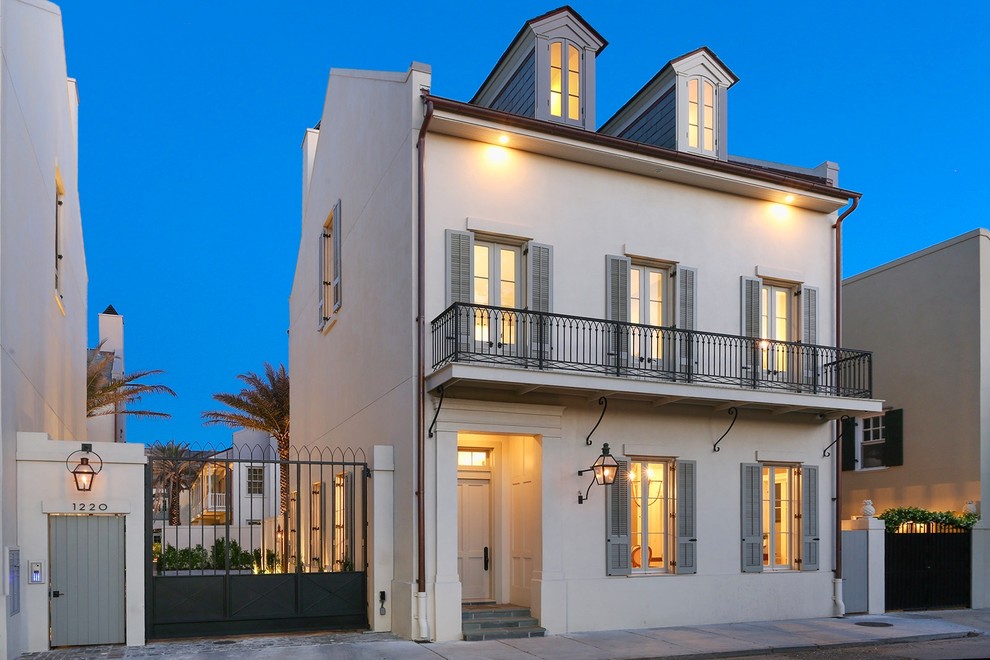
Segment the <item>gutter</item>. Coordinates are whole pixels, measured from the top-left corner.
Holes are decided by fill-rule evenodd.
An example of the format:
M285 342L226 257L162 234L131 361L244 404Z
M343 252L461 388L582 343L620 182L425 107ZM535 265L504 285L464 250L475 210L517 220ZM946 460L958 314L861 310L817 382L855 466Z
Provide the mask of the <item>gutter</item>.
M841 515L842 441L836 443L834 456L835 466L835 568L833 582L833 597L836 616L844 616L845 612L842 590L842 522ZM860 195L850 196L850 205L838 217L833 227L835 234L835 349L841 348L842 327L841 304L842 270L842 222L858 207ZM841 431L841 421L835 420L835 438Z
M434 105L424 92L422 96L425 106L425 113L420 129L417 144L417 312L416 320L417 330L416 415L417 459L416 495L417 499L417 577L416 612L419 625L418 638L422 640L430 640L430 629L427 614L426 574L425 487L425 414L425 302L424 298L425 284L424 256L425 246L425 146L426 133L434 113Z

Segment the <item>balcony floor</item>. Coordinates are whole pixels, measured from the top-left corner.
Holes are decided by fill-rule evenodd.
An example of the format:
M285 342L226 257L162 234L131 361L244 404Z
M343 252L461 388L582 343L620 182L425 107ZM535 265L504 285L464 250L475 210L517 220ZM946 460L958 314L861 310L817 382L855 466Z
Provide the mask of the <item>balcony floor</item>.
M811 414L823 419L834 419L843 415L874 414L882 412L882 400L830 396L814 393L778 389L696 384L585 373L543 371L531 369L467 363L447 363L425 378L427 391L434 392L442 385L447 395L456 395L460 391L497 390L521 396L533 393L542 393L575 396L596 399L601 396L648 402L655 406L674 404L692 404L724 409L731 407L768 410L773 414Z

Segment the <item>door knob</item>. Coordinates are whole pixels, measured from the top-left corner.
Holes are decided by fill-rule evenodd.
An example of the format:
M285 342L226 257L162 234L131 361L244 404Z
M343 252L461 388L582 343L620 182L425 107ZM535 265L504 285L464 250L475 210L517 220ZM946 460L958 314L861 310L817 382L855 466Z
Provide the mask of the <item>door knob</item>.
M52 592L52 596L53 598L57 598L65 594L57 590L56 590Z
M487 571L489 570L490 559L489 552L489 548L487 545L484 549L484 570Z

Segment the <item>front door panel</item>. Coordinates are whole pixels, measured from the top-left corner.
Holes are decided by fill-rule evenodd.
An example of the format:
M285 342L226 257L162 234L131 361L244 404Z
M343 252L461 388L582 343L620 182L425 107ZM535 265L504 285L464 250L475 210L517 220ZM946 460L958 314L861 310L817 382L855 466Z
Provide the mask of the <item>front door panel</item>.
M462 585L462 599L466 601L485 600L492 600L492 570L493 564L491 536L491 482L487 479L458 479L458 572Z

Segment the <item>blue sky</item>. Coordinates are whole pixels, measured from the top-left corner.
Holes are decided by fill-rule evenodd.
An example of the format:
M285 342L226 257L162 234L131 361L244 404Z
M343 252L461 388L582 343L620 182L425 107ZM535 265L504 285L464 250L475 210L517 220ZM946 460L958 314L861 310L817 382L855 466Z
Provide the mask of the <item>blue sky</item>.
M69 75L78 79L80 94L80 188L89 275L90 344L97 343L96 314L112 303L124 317L128 370L162 368L178 399L145 401L173 414L172 420L130 420L129 440L229 443L230 430L201 426L200 412L214 408L211 393L240 389L236 374L287 361L288 302L300 230L300 144L305 130L320 118L329 68L405 70L413 59L433 65L433 93L458 100L469 100L525 20L560 6L554 2L448 2L414 3L197 1L147 2L64 0L62 6ZM827 159L840 163L840 185L864 193L859 210L845 223L844 270L851 275L990 222L977 194L987 189L979 159L990 153L990 66L980 49L990 28L990 2L737 2L677 3L655 0L617 3L576 2L571 5L610 42L597 63L597 116L601 124L671 58L707 44L741 79L729 93L729 151L734 154L811 167Z

